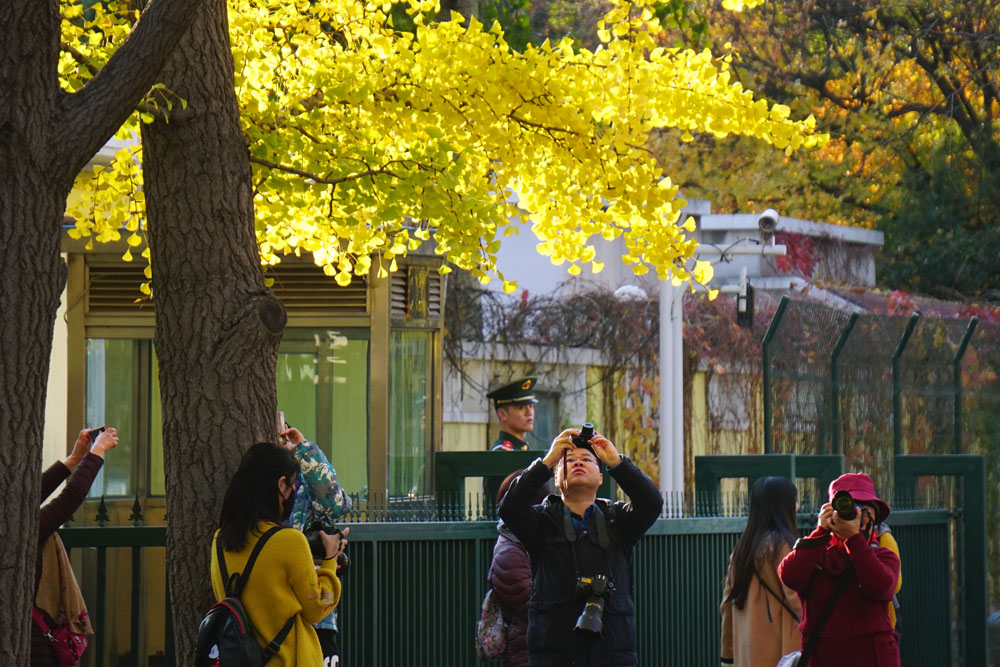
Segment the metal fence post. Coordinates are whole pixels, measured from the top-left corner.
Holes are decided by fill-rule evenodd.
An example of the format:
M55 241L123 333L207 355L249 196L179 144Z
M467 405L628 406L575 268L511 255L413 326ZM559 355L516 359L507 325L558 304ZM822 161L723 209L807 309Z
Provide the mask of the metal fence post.
M892 387L893 440L894 455L900 456L902 447L902 420L901 389L899 375L899 361L920 318L919 314L914 313L910 318L893 354L891 361Z
M773 445L772 416L771 380L771 346L781 324L786 309L790 300L787 296L782 296L781 300L764 336L762 344L763 406L764 430L764 454L771 454Z
M979 322L978 317L972 317L956 351L953 360L953 382L954 404L954 442L953 453L962 454L962 396L961 363L971 338L975 331Z
M841 454L842 427L840 419L839 400L839 357L858 319L858 313L851 313L845 325L831 354L831 409L832 435L831 454Z

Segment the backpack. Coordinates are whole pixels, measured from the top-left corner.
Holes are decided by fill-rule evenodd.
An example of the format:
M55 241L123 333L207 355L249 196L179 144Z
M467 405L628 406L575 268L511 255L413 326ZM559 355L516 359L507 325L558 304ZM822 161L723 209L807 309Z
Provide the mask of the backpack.
M480 658L487 660L492 660L502 658L505 650L507 641L508 625L504 620L499 602L491 587L487 591L482 603L480 618L476 625L475 645Z
M221 541L216 537L217 560L227 596L213 605L204 616L199 626L195 662L196 667L263 667L278 650L294 624L294 614L263 650L257 642L253 626L240 597L249 577L253 564L267 540L284 527L275 526L262 535L253 548L242 574L234 573L230 576L227 571Z

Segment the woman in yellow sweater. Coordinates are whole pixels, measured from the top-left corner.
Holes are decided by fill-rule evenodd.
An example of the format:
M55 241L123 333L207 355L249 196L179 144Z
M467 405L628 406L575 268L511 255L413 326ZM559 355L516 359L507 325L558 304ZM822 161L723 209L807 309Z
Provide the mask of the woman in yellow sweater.
M306 537L296 529L284 529L274 534L261 551L241 596L260 645L264 646L276 636L290 618L295 618L292 627L268 666L322 667L323 660L319 641L312 624L324 618L339 602L341 585L336 573L336 558L345 546L340 536L321 534L328 558L314 562ZM282 525L291 512L299 479L299 465L291 452L277 444L263 443L252 446L245 454L226 492L221 513L220 526L212 545L211 577L214 595L218 601L226 596L218 561L215 540L221 540L228 573L242 572L257 540L270 528Z

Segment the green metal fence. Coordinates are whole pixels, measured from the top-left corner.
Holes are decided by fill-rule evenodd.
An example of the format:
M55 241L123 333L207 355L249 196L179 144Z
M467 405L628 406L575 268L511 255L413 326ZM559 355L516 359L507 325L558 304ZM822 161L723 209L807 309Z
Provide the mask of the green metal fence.
M351 525L351 568L344 578L344 593L340 607L344 665L398 667L479 666L472 640L496 534L492 521L446 522L357 523ZM633 557L638 640L641 664L663 667L717 664L719 653L719 605L727 560L746 519L740 517L692 517L658 520L636 548ZM892 525L903 555L904 581L901 603L903 665L937 667L953 663L953 652L962 660L961 650L952 640L949 572L952 514L945 510L894 511ZM70 549L142 549L165 544L165 529L161 528L64 528L62 537ZM102 653L102 631L108 624L99 603L93 609L97 630L92 665L147 664L145 659L123 663ZM141 607L133 594L133 627L144 624ZM800 515L800 527L804 532L816 521L813 515ZM982 573L966 573L966 585L981 585ZM140 647L133 644L130 656L141 655ZM169 647L164 664L174 664Z

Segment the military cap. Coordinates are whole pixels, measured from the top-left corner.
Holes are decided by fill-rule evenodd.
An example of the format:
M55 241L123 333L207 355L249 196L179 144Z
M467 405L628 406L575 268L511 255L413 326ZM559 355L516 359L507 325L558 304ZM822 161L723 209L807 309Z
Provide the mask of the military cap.
M536 382L537 378L533 376L526 377L496 388L487 393L487 398L493 400L495 408L511 405L537 404L538 400L533 396L533 388Z

